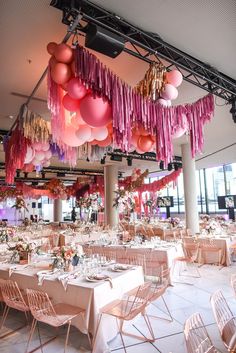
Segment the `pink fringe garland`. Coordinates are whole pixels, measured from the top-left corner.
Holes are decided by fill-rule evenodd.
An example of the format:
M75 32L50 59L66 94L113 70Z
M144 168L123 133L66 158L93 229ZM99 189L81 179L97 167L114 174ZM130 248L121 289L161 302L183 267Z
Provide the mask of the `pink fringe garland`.
M144 98L116 75L108 68L100 62L98 58L82 47L78 46L75 51L75 65L76 75L80 77L84 84L94 92L94 95L98 95L108 99L111 103L112 107L113 131L114 144L123 151L128 151L131 143L131 128L141 125L145 127L149 133L156 136L156 156L157 160L162 160L166 166L172 160L173 154L172 134L179 128L185 128L187 119L187 128L190 134L192 157L197 153L202 151L204 141L203 132L203 127L206 121L210 120L214 112L214 100L212 95L208 95L200 99L196 103L176 106L166 108L161 105ZM58 139L59 131L63 131L62 115L61 108L61 101L59 93L60 88L51 79L49 69L48 80L48 106L52 113L52 130L54 139Z

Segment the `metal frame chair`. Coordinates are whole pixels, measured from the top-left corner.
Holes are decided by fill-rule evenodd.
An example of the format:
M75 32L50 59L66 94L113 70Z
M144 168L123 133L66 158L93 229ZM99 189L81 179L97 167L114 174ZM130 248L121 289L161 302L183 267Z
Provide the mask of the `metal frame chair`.
M76 307L68 304L60 303L53 305L47 293L30 289L26 290L30 310L33 317L33 321L31 327L30 333L27 344L26 351L27 352L36 327L38 321L45 323L52 326L56 328L66 324L68 324L68 327L66 336L64 349L64 353L66 353L67 344L68 344L69 335L71 324L72 319L80 315L85 313L85 310L79 307ZM56 336L47 341L43 345L41 344L37 349L47 344L56 338ZM89 341L90 345L92 345L89 333L87 334Z
M119 300L115 300L101 309L94 337L94 347L103 315L109 315L114 317L118 320L120 320L120 324L118 327L122 342L124 350L127 353L124 342L123 335L134 337L143 341L147 341L152 342L155 340L154 333L149 319L146 313L146 307L148 303L148 298L150 297L150 293L151 283L146 281L144 284L129 292L125 294L123 298ZM147 338L142 336L135 335L127 332L124 332L123 327L124 321L129 321L135 318L138 314L142 314L150 334L151 334L151 338Z
M210 300L212 308L215 318L221 337L222 340L229 352L234 353L236 352L236 319L233 314L228 305L225 298L220 290L219 290L212 294Z
M11 308L24 312L26 320L26 324L25 324L14 330L5 334L2 336L0 338L3 338L8 336L24 327L28 324L29 320L29 318L28 314L30 311L28 304L26 295L20 290L17 283L11 280L6 280L1 285L1 291L3 300L5 304L5 308L4 308L2 320L0 326L0 331L2 328L7 318L10 308Z
M189 317L186 321L184 327L184 333L185 341L188 353L219 353L219 352L214 346L211 340L205 327L200 314L199 313L195 313Z

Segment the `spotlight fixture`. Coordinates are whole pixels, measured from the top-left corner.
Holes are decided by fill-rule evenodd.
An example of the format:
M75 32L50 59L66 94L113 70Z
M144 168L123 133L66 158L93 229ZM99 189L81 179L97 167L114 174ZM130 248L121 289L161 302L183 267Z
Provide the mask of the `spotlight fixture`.
M25 172L24 174L24 178L27 179L28 177L28 172Z
M131 157L127 157L127 164L128 166L132 166L132 158Z
M168 172L169 171L172 171L173 168L172 163L169 163L167 167Z
M236 122L236 99L232 100L232 106L230 110L230 112L232 115L232 117L235 124Z
M174 164L174 169L176 172L179 168L179 165L175 163Z
M159 166L161 170L164 170L164 162L162 161L160 161L160 165Z
M42 179L45 179L45 174L47 174L43 171L41 172L42 176Z
M106 156L104 156L103 159L102 157L100 162L103 166L105 164Z
M17 178L20 178L20 172L21 171L17 170L16 175Z
M90 160L87 156L86 161L89 162L90 162Z

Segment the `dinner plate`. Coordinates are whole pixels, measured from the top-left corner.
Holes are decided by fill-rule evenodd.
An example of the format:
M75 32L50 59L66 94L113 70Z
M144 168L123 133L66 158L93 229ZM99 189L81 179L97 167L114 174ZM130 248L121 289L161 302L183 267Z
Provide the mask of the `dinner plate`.
M112 267L111 266L111 270L115 272L121 272L127 270L131 268L129 265L116 265Z
M107 278L106 276L102 276L96 275L98 276L86 276L86 280L90 282L99 282L97 281L103 280Z

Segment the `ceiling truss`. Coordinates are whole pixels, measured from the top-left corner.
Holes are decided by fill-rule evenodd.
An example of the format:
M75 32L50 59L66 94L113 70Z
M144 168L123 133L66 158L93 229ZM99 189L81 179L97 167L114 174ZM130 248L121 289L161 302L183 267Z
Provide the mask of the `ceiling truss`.
M127 43L131 44L130 48L126 48L123 50L131 55L149 63L153 61L149 56L154 56L156 60L164 59L169 63L166 70L170 70L174 67L178 68L183 75L184 80L201 88L206 91L211 93L225 100L226 102L231 103L236 100L236 81L207 64L197 59L165 42L160 36L154 33L146 32L139 28L131 24L124 19L87 0L52 0L51 5L63 11L62 22L69 26L77 17L79 13L83 21L101 26L106 29L123 37ZM83 32L85 28L78 23L77 29Z

